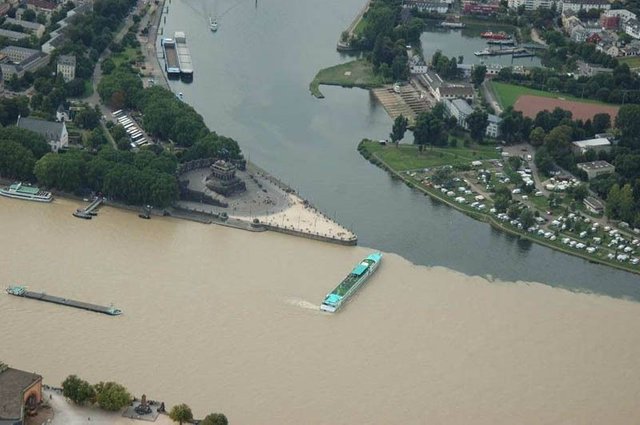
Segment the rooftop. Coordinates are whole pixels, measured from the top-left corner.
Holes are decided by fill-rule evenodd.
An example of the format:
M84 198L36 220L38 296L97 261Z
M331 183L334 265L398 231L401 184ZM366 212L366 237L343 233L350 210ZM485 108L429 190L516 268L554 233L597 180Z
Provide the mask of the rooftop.
M496 115L492 114L488 114L488 122L491 123L498 124L501 122L501 118Z
M442 85L439 89L441 95L456 96L466 97L467 96L474 96L474 90L472 86L464 84L454 85L448 84L450 85Z
M56 9L57 8L57 4L53 2L45 0L27 0L27 4L33 6L37 8L44 9L51 11Z
M42 379L40 375L11 368L7 368L0 372L0 419L19 419L21 416L23 399L22 401L24 391L34 383Z
M609 162L598 160L600 161L586 162L582 163L578 163L577 166L585 170L596 170L610 168L615 168L612 164L608 163Z
M58 57L57 63L63 65L75 66L76 64L76 57L73 55L62 55Z
M23 39L29 37L29 35L27 34L15 31L3 29L0 29L0 37L5 37L12 40L18 40Z
M19 25L26 29L34 30L35 31L39 30L45 26L39 23L21 20L19 20L12 18L8 17L6 18L5 19L5 23L11 23L9 24Z
M566 4L577 4L592 5L596 4L599 5L606 5L610 4L608 0L564 0L565 5Z
M473 109L465 100L461 99L452 99L451 102L455 108L463 114L466 115L470 115L473 111Z
M582 148L586 148L590 147L599 146L611 145L611 143L608 139L604 138L593 138L595 139L590 139L578 141L574 141L573 144L578 147Z
M53 122L39 119L31 118L18 117L17 127L29 130L45 136L51 140L59 140L61 136L64 127L64 123L58 122Z

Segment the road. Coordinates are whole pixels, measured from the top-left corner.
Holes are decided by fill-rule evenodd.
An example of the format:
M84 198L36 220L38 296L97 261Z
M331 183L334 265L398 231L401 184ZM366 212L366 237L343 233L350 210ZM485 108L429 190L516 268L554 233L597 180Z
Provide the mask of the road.
M101 103L97 88L102 76L101 64L104 59L111 55L111 51L107 48L103 52L99 58L94 70L92 78L93 94L85 100L92 105L98 105L103 115L107 119L111 119L111 112L109 108ZM134 12L129 14L123 26L114 37L114 42L120 43L133 24L133 15L141 11L145 2L139 0L137 4Z
M489 103L494 110L496 115L502 114L503 110L499 103L495 97L493 91L489 88L487 84L487 79L481 85L481 86L485 100Z

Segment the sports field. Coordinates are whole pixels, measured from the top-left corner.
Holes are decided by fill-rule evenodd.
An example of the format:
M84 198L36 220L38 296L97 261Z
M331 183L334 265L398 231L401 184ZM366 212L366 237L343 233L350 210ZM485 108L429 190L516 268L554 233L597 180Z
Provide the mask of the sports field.
M583 99L568 95L557 93L533 89L522 86L492 81L490 85L502 107L506 109L508 107L514 105L520 96L527 95L543 97L548 98L568 100L605 105L610 105L595 100Z
M607 113L611 115L612 119L616 116L619 107L611 104L607 104L593 100L586 100L567 95L532 89L521 86L491 81L491 88L495 94L496 98L503 108L512 106L517 110L522 111L525 116L535 117L538 112L546 109L550 111L557 107L571 111L574 119L592 119L594 114L601 113Z
M613 120L617 115L619 107L617 106L580 102L568 100L528 95L524 95L519 97L514 105L514 109L521 112L528 117L535 118L538 112L545 110L552 111L557 107L565 110L572 111L572 119L580 119L584 121L588 119L592 120L594 115L601 113L608 113Z

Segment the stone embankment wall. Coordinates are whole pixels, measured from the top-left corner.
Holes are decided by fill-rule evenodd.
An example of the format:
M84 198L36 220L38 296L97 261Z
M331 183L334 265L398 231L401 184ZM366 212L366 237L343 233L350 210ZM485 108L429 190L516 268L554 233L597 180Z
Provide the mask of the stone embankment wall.
M353 246L357 245L357 237L350 239L343 239L335 237L331 237L307 232L300 231L290 228L286 228L275 225L265 224L258 224L268 230L269 230L289 235L315 240L337 244L347 246Z

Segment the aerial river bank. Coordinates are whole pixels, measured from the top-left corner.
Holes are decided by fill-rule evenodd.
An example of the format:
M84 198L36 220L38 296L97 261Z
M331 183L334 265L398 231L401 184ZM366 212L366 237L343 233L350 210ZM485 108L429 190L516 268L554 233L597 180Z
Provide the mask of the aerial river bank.
M271 233L251 233L166 218L141 221L132 213L105 207L96 221L77 220L68 213L80 204L62 199L45 205L0 198L0 211L4 250L0 260L0 282L27 284L30 289L97 303L112 303L124 311L122 316L112 317L0 294L0 319L5 329L0 346L0 358L12 366L42 374L48 384L56 385L73 372L93 382L115 380L124 383L131 391L173 404L187 401L199 417L212 410L225 412L233 424L340 424L398 422L408 424L469 424L531 423L635 423L640 374L635 364L640 352L640 339L634 327L640 317L639 303L562 290L535 283L489 281L443 268L416 266L394 254L386 254L380 269L338 315L321 314L317 307L324 296L370 248L344 247Z
M364 0L328 0L319 7L309 0L293 1L259 0L258 5L251 1L217 0L220 28L214 35L208 28L207 11L213 10L214 1L179 0L171 6L163 32L167 34L186 29L195 69L194 81L190 84L171 81L172 90L184 93L184 100L198 110L212 129L239 141L248 158L295 188L301 196L356 233L360 244L396 253L417 264L445 266L471 275L490 276L506 280L530 280L571 289L640 300L640 288L634 275L587 262L505 234L436 202L431 201L362 159L355 147L361 138L382 139L388 137L392 123L383 108L367 90L321 87L326 99L318 100L309 94L308 85L320 68L351 60L350 56L336 52L336 37L347 27L364 4Z

